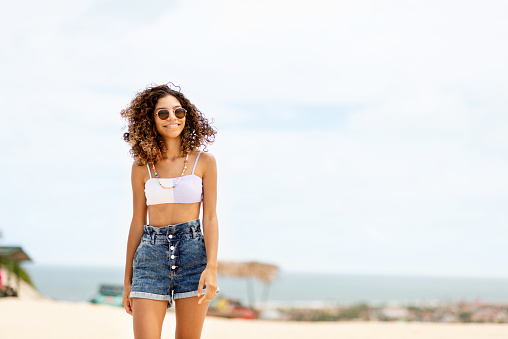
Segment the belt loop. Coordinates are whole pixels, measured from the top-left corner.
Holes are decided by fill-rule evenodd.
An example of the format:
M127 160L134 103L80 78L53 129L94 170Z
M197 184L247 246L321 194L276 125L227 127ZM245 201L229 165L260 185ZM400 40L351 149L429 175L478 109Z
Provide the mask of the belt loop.
M155 232L152 232L152 236L151 243L153 246L155 243Z
M192 234L193 234L193 238L196 238L196 231L194 226L191 226Z

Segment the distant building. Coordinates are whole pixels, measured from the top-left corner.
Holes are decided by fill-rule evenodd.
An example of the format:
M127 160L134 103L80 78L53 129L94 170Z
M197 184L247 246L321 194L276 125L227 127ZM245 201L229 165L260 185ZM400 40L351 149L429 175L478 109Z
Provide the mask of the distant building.
M11 287L11 272L16 276L16 292L19 291L20 267L20 261L31 261L31 259L24 251L21 247L15 246L0 246L0 269L5 266L7 273L7 277L2 277L2 282L5 282L6 287ZM3 284L0 283L0 287L4 288Z

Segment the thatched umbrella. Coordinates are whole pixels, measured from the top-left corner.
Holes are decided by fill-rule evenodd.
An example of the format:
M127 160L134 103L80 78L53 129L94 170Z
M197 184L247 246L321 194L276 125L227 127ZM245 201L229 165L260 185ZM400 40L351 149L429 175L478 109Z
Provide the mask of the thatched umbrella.
M21 247L17 246L0 246L0 269L2 265L5 262L8 271L7 284L10 285L11 275L12 271L16 276L16 291L20 292L19 291L20 283L20 273L24 272L20 266L20 261L31 261L31 258L25 253Z
M256 278L265 284L264 295L265 302L268 296L268 289L272 279L278 276L279 272L278 266L270 264L255 262L244 262L218 261L218 275L247 278L249 302L250 306L252 307L254 303L254 295L252 283L252 278Z

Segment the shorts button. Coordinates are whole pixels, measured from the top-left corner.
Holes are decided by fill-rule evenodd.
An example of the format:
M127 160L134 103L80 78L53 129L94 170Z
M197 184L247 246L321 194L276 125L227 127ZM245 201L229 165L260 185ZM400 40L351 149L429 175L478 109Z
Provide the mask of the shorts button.
M174 259L175 257L175 255L171 255L171 259Z
M173 249L176 247L172 246L170 248L171 250L175 250Z
M169 236L168 234L168 238L170 238L170 239L174 236L170 234Z
M177 267L174 265L173 264L172 269L175 269Z

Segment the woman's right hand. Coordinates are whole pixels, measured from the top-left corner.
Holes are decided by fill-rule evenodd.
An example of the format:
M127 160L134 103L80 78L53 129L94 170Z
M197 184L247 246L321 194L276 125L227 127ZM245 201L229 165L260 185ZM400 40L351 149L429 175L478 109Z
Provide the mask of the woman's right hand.
M132 315L132 298L129 297L129 295L131 291L131 284L125 284L124 282L124 287L123 298L122 303L125 309L128 314Z

